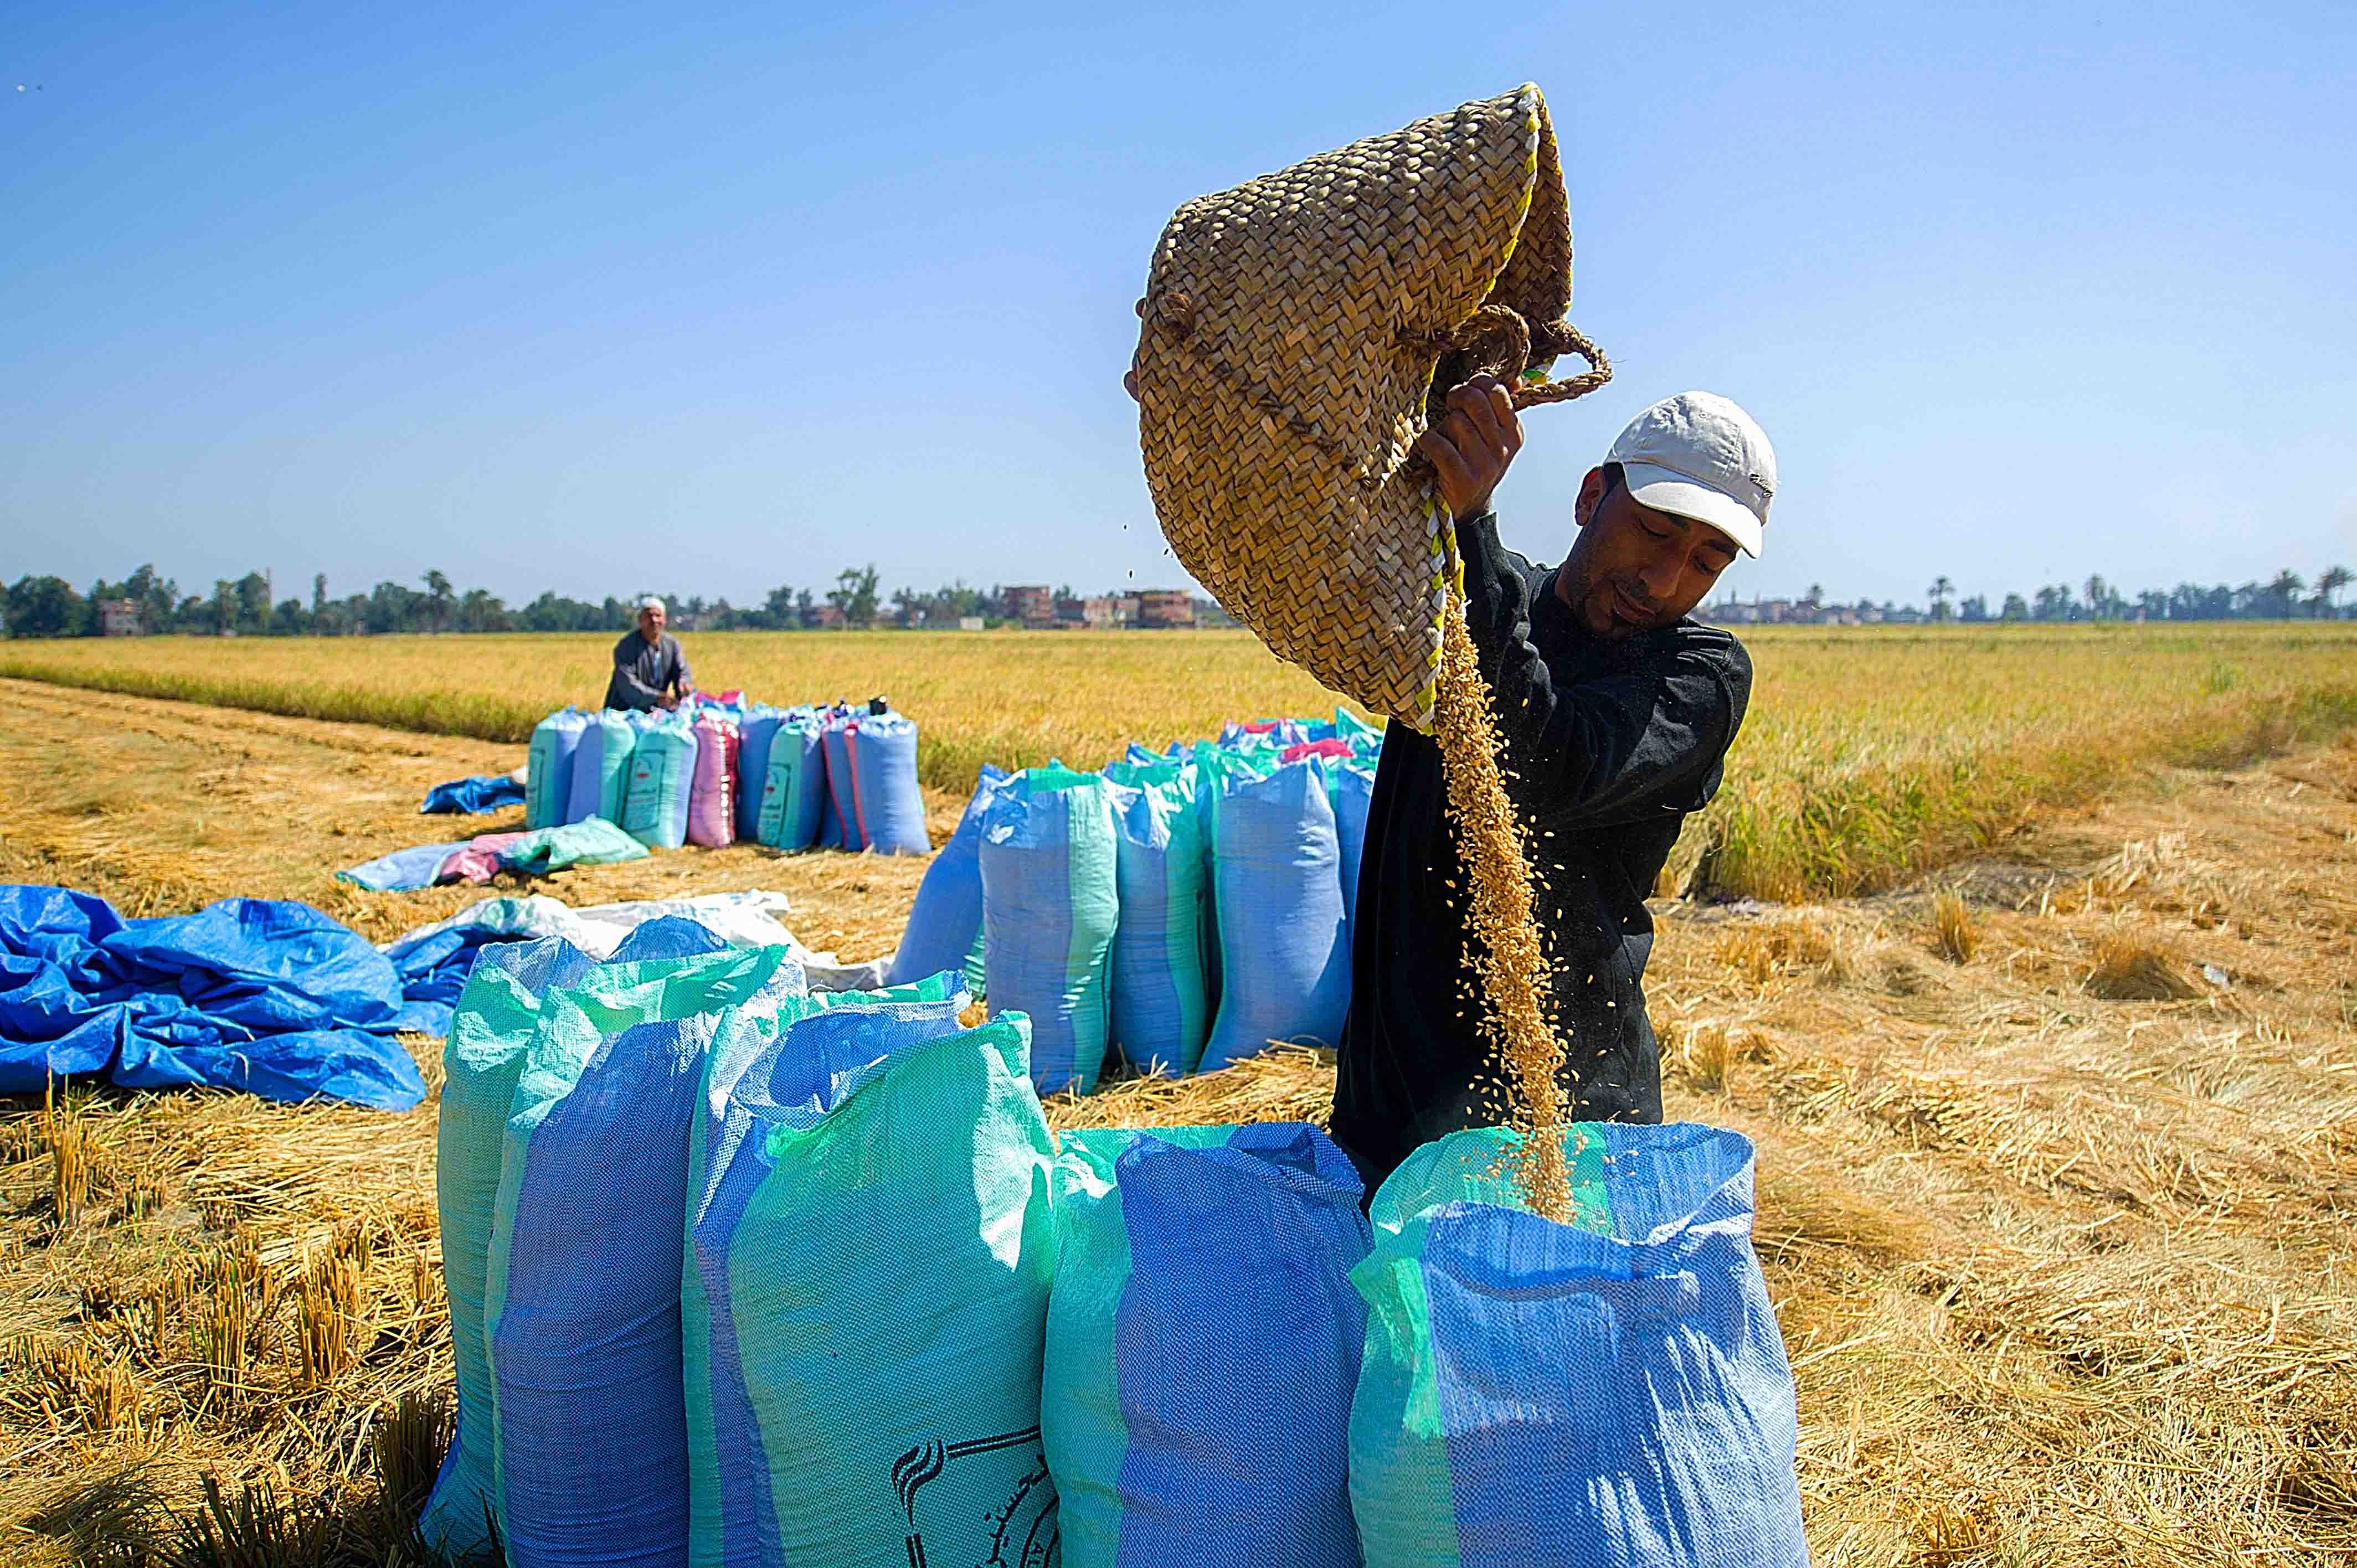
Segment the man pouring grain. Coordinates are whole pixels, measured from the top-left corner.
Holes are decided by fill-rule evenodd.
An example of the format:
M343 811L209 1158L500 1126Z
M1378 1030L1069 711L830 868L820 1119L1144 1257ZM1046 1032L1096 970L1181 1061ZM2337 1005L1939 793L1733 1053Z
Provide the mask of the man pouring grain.
M637 711L671 710L693 690L692 676L679 642L665 631L666 607L662 598L651 596L640 601L635 629L624 635L613 650L613 670L605 701L606 708Z
M1504 385L1482 375L1449 392L1447 415L1418 440L1454 521L1464 566L1466 622L1491 701L1510 795L1528 837L1537 922L1548 962L1539 999L1565 1049L1559 1077L1576 1119L1652 1122L1661 1120L1660 1065L1641 986L1653 933L1645 902L1687 816L1708 802L1748 704L1750 664L1733 636L1688 618L1738 552L1758 556L1776 473L1766 435L1732 402L1687 392L1648 407L1622 433L1578 491L1572 548L1559 566L1541 568L1501 544L1490 499L1523 439ZM1356 911L1351 1004L1342 1039L1332 1130L1373 1187L1419 1144L1461 1128L1506 1121L1508 1094L1482 1022L1489 1006L1466 965L1468 880L1451 823L1439 745L1394 721L1386 733L1367 824Z

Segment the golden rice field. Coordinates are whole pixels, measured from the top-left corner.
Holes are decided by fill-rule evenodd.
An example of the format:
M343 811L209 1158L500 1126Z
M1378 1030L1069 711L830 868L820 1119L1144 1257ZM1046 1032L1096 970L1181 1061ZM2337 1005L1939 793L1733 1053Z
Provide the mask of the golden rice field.
M2357 623L2221 623L2195 628L2122 626L1746 629L1757 672L1750 714L1704 832L1689 832L1674 874L1717 891L1785 900L1874 890L1986 846L2035 808L2088 798L2124 773L2156 763L2232 763L2357 725ZM985 762L1101 764L1133 738L1154 744L1210 734L1229 718L1319 712L1335 699L1243 633L731 633L684 639L700 685L790 703L885 693L922 725L924 782L959 793ZM521 743L549 709L601 699L612 639L600 635L221 640L188 638L0 643L0 675L432 733Z

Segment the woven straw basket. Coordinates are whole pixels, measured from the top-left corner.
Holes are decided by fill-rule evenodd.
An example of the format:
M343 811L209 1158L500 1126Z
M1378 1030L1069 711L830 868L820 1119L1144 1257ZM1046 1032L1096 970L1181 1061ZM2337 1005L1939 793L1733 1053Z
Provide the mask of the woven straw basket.
M1515 381L1517 407L1579 395L1609 377L1599 355L1562 318L1570 296L1571 235L1557 148L1540 91L1531 85L1319 156L1181 207L1164 231L1153 259L1135 370L1146 476L1164 533L1182 564L1275 651L1372 710L1430 729L1446 590L1462 572L1430 469L1411 450L1440 396L1482 368ZM1546 367L1565 349L1579 352L1593 369L1566 381L1546 382Z

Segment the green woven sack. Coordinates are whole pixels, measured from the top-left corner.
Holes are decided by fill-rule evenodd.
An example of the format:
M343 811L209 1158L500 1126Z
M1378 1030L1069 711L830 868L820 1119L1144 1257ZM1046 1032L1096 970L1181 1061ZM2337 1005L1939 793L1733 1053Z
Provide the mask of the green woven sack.
M1042 1568L1053 1562L1056 1509L1039 1444L1040 1345L1054 1247L1047 1183L1055 1148L1028 1077L1023 1018L961 1030L962 986L935 1002L843 1002L785 1026L775 1039L717 1047L710 1059L704 1118L691 1146L691 1210L683 1287L692 1463L691 1563L707 1568L813 1563L895 1568L923 1563Z
M560 939L485 948L457 1004L444 1056L446 1073L437 1127L437 1197L459 1402L458 1434L420 1524L428 1541L451 1555L482 1549L501 1525L500 1417L490 1343L507 1307L505 1258L517 1220L510 1163L523 1158L509 1122L519 1110L560 1100L566 1072L578 1075L587 1042L649 1020L683 1018L743 1002L779 976L786 949L739 950L599 964ZM552 1007L560 996L573 1018L564 1043L544 1048L528 1093L522 1087ZM500 1206L503 1178L511 1181L508 1208Z

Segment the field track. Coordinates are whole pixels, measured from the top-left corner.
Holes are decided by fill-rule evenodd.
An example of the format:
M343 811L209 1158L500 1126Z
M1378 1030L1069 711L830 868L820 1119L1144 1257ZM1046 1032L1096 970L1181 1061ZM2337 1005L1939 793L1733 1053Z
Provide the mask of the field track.
M2262 758L2215 770L2151 763L2054 806L2025 805L1935 875L1868 897L1785 906L1665 901L1651 988L1674 1114L1736 1127L1760 1144L1760 1244L1803 1394L1802 1475L1818 1563L2347 1563L2357 1552L2357 745L2299 743L2295 715L2253 709L2225 726ZM46 1122L38 1105L0 1108L0 1560L56 1566L195 1503L201 1474L258 1480L363 1530L379 1487L368 1435L395 1397L447 1387L432 1188L433 1116L266 1107L231 1095L105 1095ZM185 909L227 893L307 897L381 940L478 895L361 896L326 873L449 826L414 811L426 783L520 761L517 746L0 681L0 879L69 882L144 913ZM570 902L757 886L787 891L798 936L860 959L890 946L921 865L737 849L574 873L547 888ZM1059 1124L1177 1122L1318 1113L1331 1067L1294 1052L1182 1084L1135 1083L1052 1108ZM347 1364L307 1377L298 1359L299 1283L334 1257L358 1263ZM260 1281L227 1364L199 1348L238 1281ZM77 1213L58 1209L59 1145L87 1168ZM2247 653L2212 693L2222 703L2271 679ZM957 791L932 791L936 834L954 817Z
M2230 765L2357 726L2357 623L1743 628L1757 671L1749 717L1728 762L1727 785L1671 868L1675 885L1783 900L1884 889L1995 843L2029 811L2093 799L2144 765ZM922 725L921 776L929 786L963 800L982 764L1101 766L1134 739L1154 746L1211 735L1227 718L1325 712L1335 699L1242 632L1157 633L706 633L687 639L700 685L788 703L887 693ZM611 638L587 635L221 639L184 638L0 643L0 675L449 736L520 742L552 708L601 699Z

